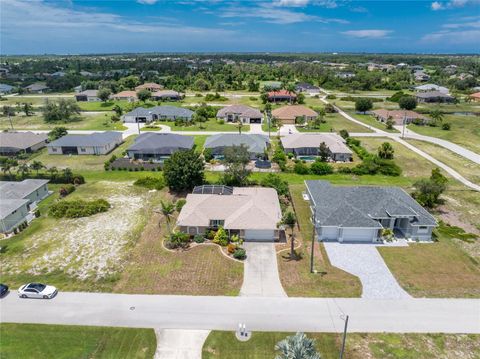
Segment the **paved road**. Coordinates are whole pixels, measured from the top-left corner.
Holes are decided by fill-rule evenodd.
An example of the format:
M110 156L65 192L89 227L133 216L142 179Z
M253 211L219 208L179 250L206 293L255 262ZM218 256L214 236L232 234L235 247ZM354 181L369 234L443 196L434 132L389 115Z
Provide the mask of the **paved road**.
M240 294L242 296L270 297L285 297L287 296L281 284L278 271L277 262L277 257L274 243L245 242L243 246L245 247L247 254L247 258L244 264L244 279Z
M226 297L176 296L75 293L60 292L54 300L42 300L20 299L13 293L1 300L0 321L5 322L136 327L176 329L236 330L241 321L254 331L290 331L341 332L343 328L342 314L350 314L349 332L405 332L480 333L480 299L426 299L380 300L333 298L292 298Z
M331 264L358 277L362 284L362 298L371 299L405 299L411 297L398 283L386 265L378 251L375 244L359 244L331 242L323 242Z

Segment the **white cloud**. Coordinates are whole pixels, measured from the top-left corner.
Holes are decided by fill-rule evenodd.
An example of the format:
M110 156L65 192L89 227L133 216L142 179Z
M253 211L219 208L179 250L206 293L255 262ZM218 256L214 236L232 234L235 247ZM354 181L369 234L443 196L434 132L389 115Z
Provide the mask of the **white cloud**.
M158 0L137 0L137 3L148 5L152 5L158 2Z
M342 34L353 37L358 38L371 38L375 39L386 38L393 31L389 30L371 29L367 29L365 30L354 30L346 31L342 32Z
M336 0L274 0L272 4L275 6L294 7L304 7L308 5L320 6L322 7L331 8L335 8L338 6Z
M469 5L476 5L480 4L480 0L452 0L444 2L435 1L431 3L431 9L434 11L450 9L459 8Z
M446 30L428 34L422 37L422 42L432 43L455 44L471 44L473 45L478 44L478 40L480 37L480 30L472 29L473 30L454 31L450 31ZM475 50L472 46L472 52L475 52Z
M436 1L432 3L431 4L431 9L435 11L442 10L444 7L443 6L440 2Z

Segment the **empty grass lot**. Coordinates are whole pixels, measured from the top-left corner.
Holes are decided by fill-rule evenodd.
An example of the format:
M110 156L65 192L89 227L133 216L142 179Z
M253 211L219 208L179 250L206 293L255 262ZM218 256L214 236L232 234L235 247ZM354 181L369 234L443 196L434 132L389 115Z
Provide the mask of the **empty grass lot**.
M322 243L315 242L315 260L314 269L321 273L315 274L310 273L310 256L312 232L313 228L310 220L311 214L308 201L303 200L302 193L305 189L304 185L291 185L290 190L300 230L296 235L298 240L302 240L302 247L296 252L300 254L300 259L294 260L290 260L289 255L289 251L284 251L278 255L278 264L280 277L283 287L289 296L314 297L359 297L361 293L361 284L358 278L331 265Z
M478 343L480 339L479 335L414 334L372 334L348 333L344 358L355 359L419 359L442 358L477 358L480 354ZM236 359L244 358L261 359L273 358L279 353L274 350L276 343L293 334L285 332L254 332L251 339L245 343L237 340L232 332L211 331L203 347L203 359L227 358ZM330 333L307 333L307 337L315 339L317 350L323 359L338 359L341 346L341 335Z
M427 243L411 244L407 247L378 247L380 252L387 265L402 287L415 297L447 297L480 298L480 263L471 257L455 243L450 235L440 226L437 230L438 236L438 243Z
M31 358L54 358L59 359L84 358L97 359L95 358L142 359L153 358L156 348L156 338L153 329L145 329L102 327L28 324L19 324L3 323L0 327L0 357L4 359Z
M82 112L79 120L66 123L61 122L51 123L45 123L41 115L37 114L30 116L21 115L13 116L10 120L6 117L0 117L0 130L12 129L12 123L13 125L13 129L20 130L50 130L55 127L62 126L72 130L97 130L101 131L110 130L122 130L126 129L121 122L112 122L110 119L112 112L100 113L93 113L93 114Z
M372 132L372 131L360 125L346 119L338 113L334 113L330 114L326 114L324 118L326 122L322 124L320 129L311 130L305 129L301 127L297 127L300 132L338 132L343 129L347 130L349 132Z
M408 126L409 129L417 133L428 136L440 138L457 144L480 154L480 116L450 115L444 115L443 123L451 123L451 129L447 131L440 128L442 127L418 126L412 124Z
M202 123L198 122L192 125L188 126L178 126L172 121L163 121L155 122L154 126L157 125L165 125L170 127L174 131L210 131L233 132L238 132L238 128L234 124L228 123L221 124L215 119L210 119L207 121ZM157 131L162 130L160 126L156 127L144 127L140 130L145 131ZM249 125L245 125L241 128L243 132L247 132L251 129Z
M385 124L375 119L372 115L366 114L361 114L357 113L354 111L348 111L349 114L356 119L370 126L377 128L386 132L394 133L398 133L399 132L395 129L387 129ZM364 132L366 131L361 131Z
M209 245L199 246L183 252L175 252L167 251L162 245L162 239L166 232L166 228L162 217L158 214L154 214L151 218L138 243L130 254L129 263L114 289L115 292L128 293L155 294L198 295L238 295L243 279L243 264L231 260L223 256L216 245ZM161 220L162 222L161 228L158 227Z

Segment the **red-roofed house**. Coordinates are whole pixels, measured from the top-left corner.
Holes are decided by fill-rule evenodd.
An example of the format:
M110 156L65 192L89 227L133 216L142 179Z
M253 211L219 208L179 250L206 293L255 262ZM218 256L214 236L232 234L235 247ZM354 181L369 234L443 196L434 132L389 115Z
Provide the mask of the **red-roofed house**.
M287 90L278 90L276 91L272 91L268 93L268 101L272 102L276 102L285 101L291 102L295 101L296 97L297 97L295 93Z
M469 96L471 100L476 102L480 102L480 92L475 92L477 93L474 93L470 95Z

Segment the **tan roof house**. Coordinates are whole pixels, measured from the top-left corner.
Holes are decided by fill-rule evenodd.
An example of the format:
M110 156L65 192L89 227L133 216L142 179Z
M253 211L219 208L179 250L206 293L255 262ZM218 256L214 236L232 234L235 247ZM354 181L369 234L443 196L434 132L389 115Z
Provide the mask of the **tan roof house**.
M146 89L147 90L153 92L158 91L163 89L163 86L160 85L155 83L145 83L136 87L135 86L135 91L139 92L138 91Z
M284 106L276 109L272 111L272 116L280 120L284 124L295 124L297 118L303 118L305 122L311 120L319 116L316 112L309 108L305 106L301 105L290 105L288 106Z
M470 95L469 96L471 100L476 102L480 102L480 92L475 92L477 93L474 93Z
M424 123L428 122L429 118L423 115L413 111L407 110L395 110L380 109L372 111L372 114L378 121L385 122L390 118L395 122L395 125L403 125L404 118L407 124L415 120L420 120Z
M111 96L114 100L125 100L131 102L133 102L137 100L138 99L137 94L135 91L122 91L118 93Z
M260 110L245 105L239 104L234 105L226 106L221 109L217 112L217 118L222 119L228 122L235 122L240 121L244 123L261 123L263 116Z
M286 153L292 153L296 156L318 156L321 143L325 143L329 149L331 161L340 161L347 162L352 160L352 152L346 144L344 139L340 136L334 133L296 133L294 134L290 134L281 138L281 143Z
M186 203L183 207L177 219L177 227L182 231L192 235L205 233L210 229L222 227L228 231L230 235L236 234L248 241L273 241L279 238L280 231L278 227L282 214L276 190L272 188L254 187L226 187L227 190L217 194L213 191L197 190L197 187L192 194L187 194ZM204 188L209 186L200 186Z

